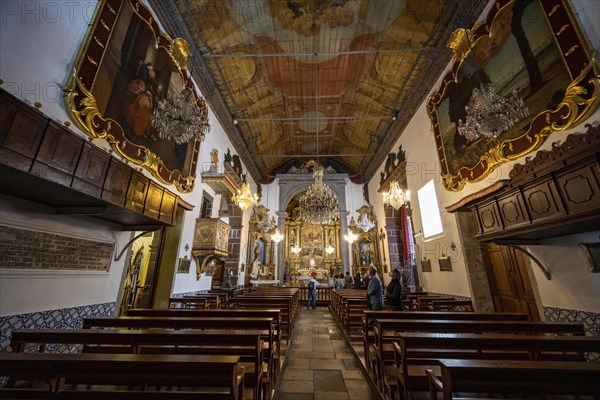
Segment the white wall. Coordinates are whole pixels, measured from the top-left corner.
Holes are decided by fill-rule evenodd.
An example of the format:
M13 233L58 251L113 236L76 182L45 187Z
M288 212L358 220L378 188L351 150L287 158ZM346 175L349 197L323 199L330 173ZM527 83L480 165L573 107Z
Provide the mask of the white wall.
M125 254L118 262L112 261L108 272L102 271L86 271L28 270L4 269L0 270L0 316L13 315L32 312L111 302L116 300L126 258ZM116 256L124 244L129 240L130 232L115 231L115 226L92 218L53 215L55 209L5 195L0 195L0 220L3 225L30 230L101 242L119 243L113 252Z
M67 82L89 24L93 18L98 1L8 2L2 1L0 6L0 77L3 89L29 104L40 101L43 114L62 125L65 121L71 121L65 107L61 89ZM0 270L0 316L107 302L116 301L123 271L124 256L119 262L112 264L108 273L75 273L60 271L22 271ZM115 242L120 249L130 240L130 232L122 232L118 226L86 218L75 218L53 215L53 210L39 205L3 197L0 203L1 219L2 224L29 227L52 233ZM205 189L214 199L213 217L217 217L220 196L216 196L213 190L201 183L200 176L203 164L210 160L210 153L214 147L219 150L219 161L223 160L228 147L234 153L234 149L214 115L211 111L209 117L211 129L200 149L198 173L195 188L191 193L184 194L178 193L182 199L194 206L194 210L186 213L183 225L178 257L191 256L195 223L200 211L201 196ZM197 282L195 278L195 261L191 261L190 274L175 274L172 293L210 289L211 277L203 277ZM105 140L94 140L94 144L105 149L111 148ZM72 123L70 129L83 137L87 137ZM149 178L155 180L145 169L143 174ZM190 247L190 251L184 251L187 243ZM177 192L172 184L168 189Z
M401 145L406 152L408 188L411 192L411 206L413 213L414 230L416 234L422 231L421 218L416 193L428 180L434 179L444 230L443 236L425 242L422 236L417 235L416 242L418 252L417 257L422 260L424 255L431 260L433 272L420 274L421 283L427 291L452 294L462 296L471 296L469 284L456 222L454 215L447 213L445 208L470 194L487 187L499 179L508 179L509 172L516 163L524 163L524 157L509 163L503 164L480 182L469 183L459 192L447 192L442 183L434 138L424 102L412 118L402 135L391 149L396 149ZM569 260L569 265L582 262L581 250L572 243L567 246L558 246L559 240L551 246L543 246L540 251L544 260L549 261L555 271L552 281L546 281L534 268L543 305L584 310L597 310L600 293L599 274L591 275L581 266L566 272L566 264L558 260ZM600 1L575 1L574 5L595 49L600 49L600 29L597 22L600 18ZM381 196L376 192L379 188L379 180L374 178L369 184L370 198L379 220L383 221L384 211ZM549 150L553 142L562 141L571 133L580 133L586 130L583 124L567 131L553 132L539 150ZM443 254L451 256L453 272L440 272L436 259ZM598 123L600 119L600 109L596 111L585 123ZM439 88L440 80L431 89L432 93ZM378 178L385 164L373 175ZM456 250L452 250L452 244L457 245Z

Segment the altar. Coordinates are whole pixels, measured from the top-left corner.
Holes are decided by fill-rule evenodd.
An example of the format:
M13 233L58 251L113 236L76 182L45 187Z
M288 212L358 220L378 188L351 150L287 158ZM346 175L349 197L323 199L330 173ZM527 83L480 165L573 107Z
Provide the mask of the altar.
M250 285L251 283L253 287L270 286L280 286L280 280L250 280Z

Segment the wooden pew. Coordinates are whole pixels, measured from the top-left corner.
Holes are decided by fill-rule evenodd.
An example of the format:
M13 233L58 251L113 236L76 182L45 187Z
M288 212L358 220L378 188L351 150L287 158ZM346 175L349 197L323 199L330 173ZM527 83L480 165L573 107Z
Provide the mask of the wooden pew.
M0 353L0 376L10 376L10 383L0 389L0 398L7 399L26 394L27 389L14 388L13 383L36 381L51 382L46 390L38 390L61 394L68 391L79 391L79 398L88 399L86 395L87 385L94 385L93 391L104 390L111 392L106 398L128 398L126 391L131 390L155 392L166 387L184 388L195 393L197 397L242 400L244 372L237 356L223 356L144 354L88 354L10 353ZM161 391L162 397L153 397L167 400L171 398L168 391Z
M362 335L365 358L368 367L373 373L376 369L377 356L371 349L375 341L373 330L376 319L400 319L437 320L488 320L499 321L503 320L512 321L527 321L529 317L524 313L479 313L475 312L471 313L457 312L405 311L375 311L369 310L363 312L362 323Z
M260 334L207 334L202 331L190 330L132 330L116 329L112 330L102 329L48 329L44 330L18 330L12 332L11 345L13 352L45 352L49 345L58 344L72 348L78 347L84 353L137 354L191 354L214 355L230 355L239 356L245 368L246 386L252 389L256 400L260 399L260 395L262 390L263 370L268 373L268 369L263 369L263 344Z
M292 305L292 299L288 297L269 297L263 296L257 297L241 296L230 300L230 309L239 310L245 309L248 310L261 310L267 308L276 309L280 309L280 320L282 336L288 338L293 328L294 318L294 308Z
M394 391L394 380L406 399L411 397L411 392L418 391L427 391L428 383L425 370L430 369L439 376L438 359L487 359L573 362L574 361L585 361L585 352L600 352L600 337L588 336L564 336L526 335L498 334L494 333L475 334L399 333L398 342L394 342L395 356L395 375L386 380L386 390L390 392Z
M191 295L177 298L173 297L169 298L169 304L168 308L173 309L185 308L200 309L219 309L224 308L225 304L222 303L222 295L216 294L199 294L195 295Z
M584 328L582 324L570 323L553 323L522 321L494 321L472 320L424 320L408 319L404 320L398 319L377 319L375 323L373 351L376 355L375 366L375 376L379 386L384 391L386 377L395 375L395 369L386 371L385 365L393 365L394 359L394 349L393 342L398 340L399 332L406 331L441 333L480 333L487 332L521 334L541 334L584 335Z
M471 300L442 299L434 300L430 303L432 303L433 311L438 311L469 312L474 312L473 306Z
M181 309L130 309L126 312L128 316L150 317L247 317L252 318L256 317L261 318L272 318L275 323L275 328L274 336L275 344L274 348L275 352L273 355L275 362L279 362L281 349L281 339L282 331L280 313L280 309L237 309L215 310ZM268 346L268 342L264 344ZM268 352L268 348L264 350Z
M526 361L478 360L440 360L441 379L431 370L427 371L430 384L430 400L437 400L437 393L441 392L444 400L452 400L455 392L479 393L516 394L529 394L546 395L550 394L571 395L586 395L598 398L600 391L600 364L596 363L586 362Z
M192 329L226 331L233 330L251 332L260 332L263 339L268 345L265 351L265 358L268 358L269 368L270 385L273 385L277 379L281 365L279 359L276 360L276 354L279 354L279 349L275 337L276 323L273 318L243 317L226 317L109 317L102 317L84 318L83 329L102 328L148 329L154 328L173 329L177 330L182 329ZM266 390L270 390L269 386Z

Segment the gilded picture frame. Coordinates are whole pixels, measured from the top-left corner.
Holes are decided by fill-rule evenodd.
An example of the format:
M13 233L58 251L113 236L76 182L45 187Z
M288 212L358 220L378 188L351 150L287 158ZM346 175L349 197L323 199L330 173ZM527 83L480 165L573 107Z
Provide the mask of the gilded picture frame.
M537 149L552 132L571 128L581 123L596 109L599 99L599 72L598 61L592 54L592 49L581 29L568 0L499 0L494 3L486 19L470 30L460 29L454 32L448 45L454 53L451 70L444 76L440 86L427 100L427 109L432 125L444 186L448 191L461 191L467 182L479 182L501 164L521 157ZM487 83L491 84L499 96L509 99L514 90L523 100L530 114L494 139L482 136L470 142L458 133L457 126L466 121L467 105L475 88Z
M200 146L203 137L181 144L160 135L154 126L153 113L160 103L167 106L180 96L184 88L193 94L193 100L200 111L203 130L202 136L209 128L207 103L195 92L186 61L191 53L188 44L181 38L173 39L167 34L161 32L156 21L148 9L138 0L103 0L99 4L69 81L65 87L67 108L74 122L92 139L103 139L109 141L113 151L125 160L146 169L162 183L175 185L178 191L185 193L193 190Z

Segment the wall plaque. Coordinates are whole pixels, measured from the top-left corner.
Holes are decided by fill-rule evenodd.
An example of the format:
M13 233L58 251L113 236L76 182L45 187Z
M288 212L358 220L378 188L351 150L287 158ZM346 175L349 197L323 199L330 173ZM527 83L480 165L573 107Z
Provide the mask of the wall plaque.
M5 226L0 226L0 268L19 269L72 270L109 271L114 247L114 243L89 240Z

